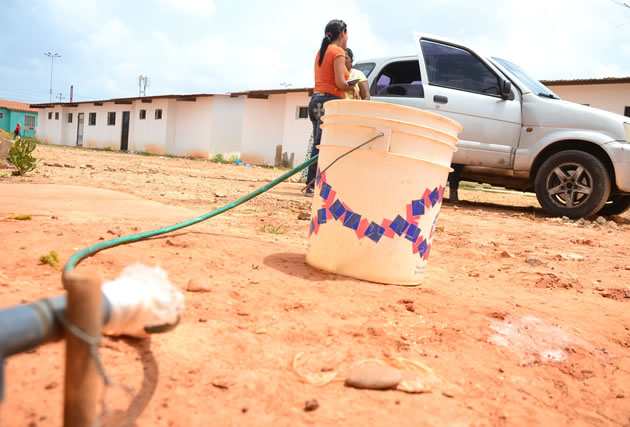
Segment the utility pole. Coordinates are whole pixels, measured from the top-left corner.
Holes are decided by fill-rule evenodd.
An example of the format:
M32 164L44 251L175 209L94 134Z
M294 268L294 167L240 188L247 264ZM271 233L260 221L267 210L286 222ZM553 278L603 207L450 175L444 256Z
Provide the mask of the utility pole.
M58 98L60 102L65 98L62 93L59 93L59 95L55 97Z
M71 104L73 100L73 91L74 87L75 86L71 85L70 90L70 100Z
M50 92L50 97L49 102L52 102L52 97L53 91L52 87L53 69L53 63L55 58L59 58L62 56L55 53L47 52L43 54L51 58L51 70L50 85L50 89L49 94Z

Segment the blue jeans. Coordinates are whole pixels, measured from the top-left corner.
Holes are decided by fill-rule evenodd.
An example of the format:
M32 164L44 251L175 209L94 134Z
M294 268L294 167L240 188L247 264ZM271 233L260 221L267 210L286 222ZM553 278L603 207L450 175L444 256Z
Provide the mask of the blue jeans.
M312 157L319 154L319 150L318 145L320 144L322 131L320 127L321 123L322 123L321 118L325 113L323 106L328 100L341 99L340 97L330 94L324 93L315 93L311 99L308 106L309 116L313 126L314 141L311 156ZM309 187L314 188L314 182L310 182L316 177L317 169L317 163L308 166L307 184L311 183Z

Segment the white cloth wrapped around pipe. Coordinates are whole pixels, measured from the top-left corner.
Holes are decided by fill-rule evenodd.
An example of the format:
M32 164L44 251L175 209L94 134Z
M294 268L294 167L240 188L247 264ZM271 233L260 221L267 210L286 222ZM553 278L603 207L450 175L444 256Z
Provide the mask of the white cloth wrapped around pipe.
M109 335L124 335L142 338L150 335L145 331L145 327L175 324L184 308L184 296L169 280L166 271L159 267L149 267L138 263L125 268L117 279L103 283L103 293L110 301L112 310L109 322L103 327L103 333Z

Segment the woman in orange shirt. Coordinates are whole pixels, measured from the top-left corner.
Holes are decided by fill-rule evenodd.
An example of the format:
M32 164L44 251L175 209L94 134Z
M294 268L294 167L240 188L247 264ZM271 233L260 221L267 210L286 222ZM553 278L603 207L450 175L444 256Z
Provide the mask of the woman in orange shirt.
M345 50L348 39L347 24L341 20L332 20L325 26L325 36L322 41L320 49L315 60L315 81L314 94L309 104L309 117L313 125L314 141L311 156L319 154L319 145L321 138L321 118L324 114L323 106L328 100L345 98L345 92L353 87L347 83L349 73L345 66ZM309 166L307 178L308 187L304 193L311 197L314 193L314 179L316 175L317 164Z

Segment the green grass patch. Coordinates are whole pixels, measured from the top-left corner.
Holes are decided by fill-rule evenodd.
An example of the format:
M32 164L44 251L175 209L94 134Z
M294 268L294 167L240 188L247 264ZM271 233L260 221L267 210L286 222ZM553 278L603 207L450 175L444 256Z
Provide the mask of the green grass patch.
M259 229L259 231L266 232L274 234L283 234L287 232L288 230L287 228L283 228L283 226L282 225L274 226L266 225L262 225Z
M47 264L51 266L56 269L57 269L60 259L58 254L53 250L48 254L47 254L40 256L39 260L41 264Z
M23 214L25 215L18 215L11 217L9 217L9 219L20 220L32 220L32 215L28 214Z

